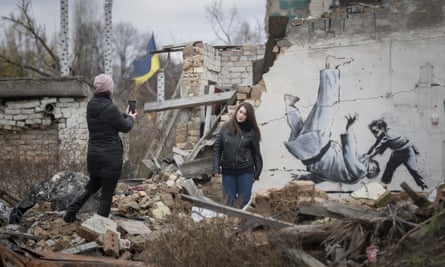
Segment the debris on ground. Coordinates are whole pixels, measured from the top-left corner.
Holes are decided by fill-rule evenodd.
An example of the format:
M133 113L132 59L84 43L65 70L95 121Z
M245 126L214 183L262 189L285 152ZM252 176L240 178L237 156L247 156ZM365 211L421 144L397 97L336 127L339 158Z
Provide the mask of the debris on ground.
M445 198L444 185L438 187L434 201L430 201L427 194L414 192L405 184L401 185L403 192L390 192L377 183L369 182L343 199L331 199L327 193L317 188L313 182L295 180L278 189L261 190L254 195L248 207L240 209L225 206L221 197L222 187L221 181L214 179L198 183L192 179L187 179L174 172L160 172L147 179L131 179L122 181L118 184L113 200L111 216L107 219L94 214L94 203L79 213L79 220L70 224L63 222L64 208L86 182L86 178L78 173L62 172L35 186L25 200L12 202L0 199L0 259L12 264L4 266L21 266L16 262L51 262L60 267L66 262L86 261L97 262L97 256L104 265L108 264L110 259L120 259L112 266L156 266L139 260L147 241L155 240L167 231L172 231L172 226L167 224L170 217L193 219L195 223L208 222L225 218L235 218L237 223L236 234L253 247L273 247L280 250L294 266L369 266L375 262L382 266L392 266L394 255L402 253L400 249L428 242L430 234L436 237L437 243L429 245L431 256L435 250L435 257L425 257L416 250L412 256L403 256L406 261L420 260L428 266L439 266L445 262L445 254L438 248L444 245L444 212L442 208ZM24 209L19 223L11 223L10 213L18 207Z

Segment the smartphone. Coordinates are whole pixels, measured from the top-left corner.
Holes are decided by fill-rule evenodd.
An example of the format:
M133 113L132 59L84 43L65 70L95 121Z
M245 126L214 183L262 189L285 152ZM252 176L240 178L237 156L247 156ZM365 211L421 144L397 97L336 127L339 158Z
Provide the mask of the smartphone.
M128 100L129 108L129 112L131 113L135 113L136 111L136 100Z

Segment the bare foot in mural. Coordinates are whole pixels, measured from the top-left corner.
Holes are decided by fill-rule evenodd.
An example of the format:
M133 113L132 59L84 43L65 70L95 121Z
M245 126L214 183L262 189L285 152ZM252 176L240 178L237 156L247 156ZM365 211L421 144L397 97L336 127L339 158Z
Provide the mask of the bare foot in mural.
M348 58L342 57L343 58L338 58L334 56L328 55L326 58L325 65L326 69L333 68L337 69L341 66L351 63L353 60L352 58Z
M286 105L290 106L294 106L294 104L300 100L299 97L291 95L292 94L285 94L284 97L284 101Z

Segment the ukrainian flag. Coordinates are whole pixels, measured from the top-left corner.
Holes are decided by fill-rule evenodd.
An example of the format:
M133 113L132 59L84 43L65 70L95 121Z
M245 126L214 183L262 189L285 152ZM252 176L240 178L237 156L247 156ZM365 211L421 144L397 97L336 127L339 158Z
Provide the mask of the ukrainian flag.
M155 43L154 34L153 34L148 43L146 50L147 54L133 62L134 70L134 79L137 86L142 84L146 82L150 78L160 69L160 62L158 54L154 54L151 52L156 51L156 47Z

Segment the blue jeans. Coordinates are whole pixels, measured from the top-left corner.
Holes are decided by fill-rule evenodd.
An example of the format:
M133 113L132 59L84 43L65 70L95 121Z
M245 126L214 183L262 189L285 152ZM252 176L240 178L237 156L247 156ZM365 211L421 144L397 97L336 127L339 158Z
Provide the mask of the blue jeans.
M225 199L226 199L227 205L232 206L236 206L240 208L244 207L249 201L252 193L253 179L254 173L245 173L238 175L231 175L223 174L222 177L223 191Z

